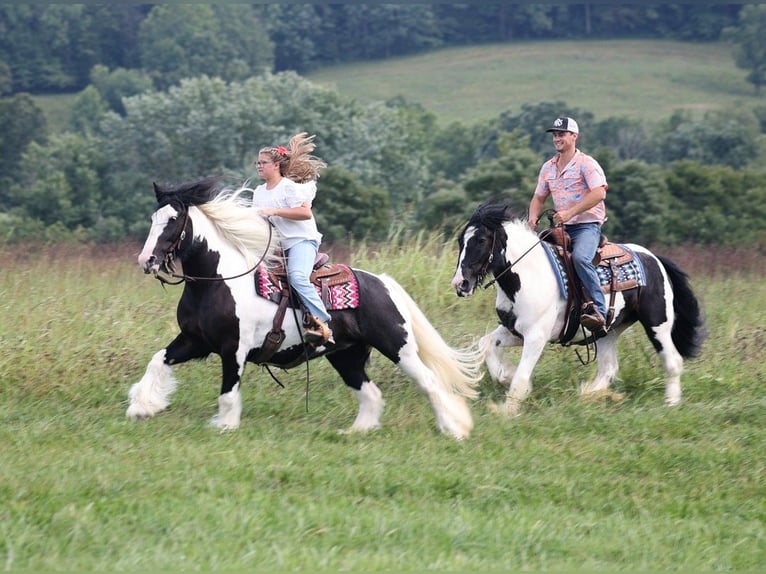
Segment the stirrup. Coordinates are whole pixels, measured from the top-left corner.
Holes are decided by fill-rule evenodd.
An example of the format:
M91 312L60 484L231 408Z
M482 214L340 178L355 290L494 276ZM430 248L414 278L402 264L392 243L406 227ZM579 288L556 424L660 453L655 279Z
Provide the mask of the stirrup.
M333 334L328 325L314 316L309 317L306 322L304 330L304 338L307 343L318 345L322 345L326 343L334 344Z

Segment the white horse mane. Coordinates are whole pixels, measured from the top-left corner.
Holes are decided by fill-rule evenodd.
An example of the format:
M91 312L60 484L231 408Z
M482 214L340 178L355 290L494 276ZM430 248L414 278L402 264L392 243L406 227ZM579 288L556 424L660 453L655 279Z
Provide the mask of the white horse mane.
M236 189L224 188L218 195L209 202L196 206L199 211L208 218L225 239L233 245L243 256L249 265L253 265L263 255L265 263L275 263L278 257L280 242L280 237L276 229L252 207L250 199L242 194L253 191L245 186Z

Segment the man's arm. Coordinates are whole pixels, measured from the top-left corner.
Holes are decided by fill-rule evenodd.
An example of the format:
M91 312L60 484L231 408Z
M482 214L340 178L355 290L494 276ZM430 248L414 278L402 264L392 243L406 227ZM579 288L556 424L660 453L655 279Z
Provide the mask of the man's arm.
M589 190L584 196L581 202L565 210L557 212L554 216L554 222L556 225L565 223L577 215L590 209L606 198L606 186L600 186Z
M534 230L538 226L539 218L543 211L545 203L545 199L541 198L534 193L530 202L529 209L528 220L530 228Z

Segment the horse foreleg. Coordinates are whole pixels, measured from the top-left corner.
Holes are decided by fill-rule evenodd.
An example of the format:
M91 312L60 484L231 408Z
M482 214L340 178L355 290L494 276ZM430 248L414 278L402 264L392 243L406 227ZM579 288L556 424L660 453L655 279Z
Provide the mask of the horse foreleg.
M500 405L490 404L490 410L504 415L515 416L519 414L523 402L531 392L531 375L535 366L541 355L547 340L541 335L535 335L530 333L525 336L521 358L517 366L508 389L505 402Z
M487 368L492 379L506 386L510 385L516 370L516 366L506 360L504 356L504 348L511 346L521 346L523 341L502 325L497 327L494 331L486 335L480 339L478 344L484 355Z
M233 354L222 354L222 381L221 390L218 399L218 413L211 420L211 425L223 431L237 429L240 425L242 409L242 401L240 389L241 385L241 379L245 363L244 356L241 361Z
M209 352L181 333L164 349L156 353L151 359L141 380L130 388L128 395L129 403L126 416L133 420L148 419L169 406L169 398L175 390L177 383L172 371L172 365L185 362L191 359L206 356Z
M165 362L166 348L154 354L148 365L145 372L140 381L132 385L128 393L129 405L125 415L132 420L148 419L169 406L169 398L175 389L177 382L172 372L172 368Z

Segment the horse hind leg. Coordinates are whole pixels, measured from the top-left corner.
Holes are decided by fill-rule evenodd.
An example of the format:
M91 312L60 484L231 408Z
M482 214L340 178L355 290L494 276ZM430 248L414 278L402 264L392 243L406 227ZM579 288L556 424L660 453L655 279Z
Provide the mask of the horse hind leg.
M212 417L210 424L221 431L234 430L238 429L240 425L242 409L241 380L244 370L247 351L241 348L236 354L221 353L222 369L222 380L220 392L218 399L218 413Z
M665 374L665 404L669 406L675 406L680 404L682 399L681 380L681 376L683 372L683 359L673 343L671 335L671 323L664 323L663 325L653 328L650 337L663 363Z
M358 401L359 409L356 417L351 427L344 433L366 432L380 428L383 409L385 404L380 389L370 380L365 370L365 364L369 356L370 351L363 348L355 348L327 355L327 359L340 375L346 385L352 389Z
M608 398L619 401L624 398L621 394L610 393L609 388L617 376L619 365L617 354L617 339L623 330L611 330L608 335L597 341L597 372L593 380L582 384L579 392L582 397L595 399L602 398Z
M142 379L131 387L128 394L129 405L125 415L132 420L143 420L151 417L167 408L169 404L169 398L177 386L177 381L173 375L172 368L166 361L166 348L155 354L148 364Z
M420 389L427 397L435 415L438 429L443 433L460 440L467 438L473 428L473 419L469 408L463 396L448 391L444 385L440 384L436 374L421 360L414 349L409 344L401 350L399 366L410 376L414 379Z

